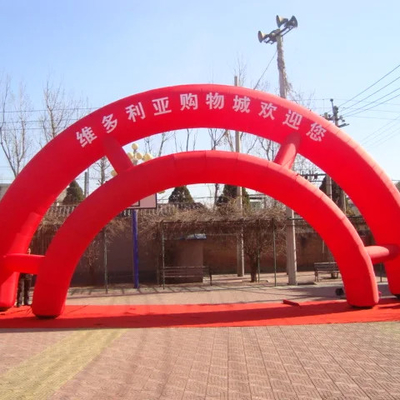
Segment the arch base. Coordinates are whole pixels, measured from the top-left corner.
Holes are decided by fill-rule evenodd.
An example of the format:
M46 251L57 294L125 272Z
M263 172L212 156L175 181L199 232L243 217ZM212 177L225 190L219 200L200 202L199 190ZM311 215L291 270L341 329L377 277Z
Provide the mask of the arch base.
M361 309L359 310L366 309L371 309L375 307L376 305L376 304L368 306L360 306L349 304L352 308L357 309Z

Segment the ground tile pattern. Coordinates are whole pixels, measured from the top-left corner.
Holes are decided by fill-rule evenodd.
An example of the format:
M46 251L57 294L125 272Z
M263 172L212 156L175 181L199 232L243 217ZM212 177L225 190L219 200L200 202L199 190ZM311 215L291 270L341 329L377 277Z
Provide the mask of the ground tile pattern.
M196 328L75 330L71 331L0 331L1 360L9 360L0 371L0 399L147 399L248 399L252 400L267 399L400 399L400 323L383 323L235 328Z

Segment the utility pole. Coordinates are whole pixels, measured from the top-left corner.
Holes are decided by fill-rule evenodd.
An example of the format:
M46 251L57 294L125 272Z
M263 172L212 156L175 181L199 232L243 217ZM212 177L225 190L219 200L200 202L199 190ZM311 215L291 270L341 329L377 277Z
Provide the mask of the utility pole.
M330 99L331 104L332 108L332 114L325 113L324 118L328 120L333 122L337 127L341 128L348 125L342 116L339 116L339 107L334 105L334 100ZM345 194L342 188L338 188L340 189L339 197L340 195L339 202L339 206L342 211L346 214L346 207ZM326 174L326 195L332 199L332 180L330 176Z
M285 100L287 97L287 79L284 59L283 52L283 39L281 35L277 35L276 41L277 45L277 64L279 75L279 83L280 97L284 98Z
M260 30L258 33L258 38L260 42L271 43L277 43L277 63L279 75L279 81L280 97L287 99L287 92L288 86L284 60L283 51L283 36L292 29L298 26L297 20L293 15L290 20L277 16L276 20L278 28L267 35L262 33ZM297 270L296 247L294 212L291 208L286 207L286 215L287 219L286 230L286 267L288 275L288 281L289 285L297 285ZM285 28L280 29L281 25Z
M241 226L238 238L237 239L237 276L240 277L244 276L245 269L244 260L244 242L243 227ZM243 188L238 186L237 187L237 194L238 208L241 215L242 215L243 205L242 199L243 193ZM235 151L239 153L241 152L241 140L239 131L235 131ZM239 86L238 76L234 75L234 86Z
M86 199L89 195L89 167L86 172L85 170L84 177L84 196Z
M286 228L286 269L287 269L289 285L297 285L297 269L296 246L296 240L294 216L294 211L290 208L286 206L286 215L287 219ZM277 60L279 75L280 97L287 99L287 80L283 52L283 40L280 34L277 37Z

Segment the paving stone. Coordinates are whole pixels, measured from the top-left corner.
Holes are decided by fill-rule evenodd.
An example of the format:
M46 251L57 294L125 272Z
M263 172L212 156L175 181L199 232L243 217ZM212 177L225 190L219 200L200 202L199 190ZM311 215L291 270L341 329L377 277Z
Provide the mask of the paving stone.
M400 322L378 322L372 323L325 325L210 328L173 328L129 329L113 340L96 356L88 355L80 367L76 367L80 352L84 351L83 343L64 350L65 367L73 371L67 382L59 383L60 375L57 369L49 367L49 355L39 362L41 356L73 335L75 331L63 330L2 330L0 338L0 399L13 399L12 395L25 387L36 388L40 374L45 374L54 389L51 395L39 397L56 400L119 399L151 400L244 399L254 400L277 399L324 399L386 399L391 400L400 399ZM149 304L178 304L228 302L272 301L277 299L263 286L242 287L246 290L198 289L171 288L167 291L148 291L145 296L135 294L100 298L104 305L108 301L125 301L128 305L145 301ZM281 297L297 299L298 291L289 289L279 292ZM98 330L100 340L114 330ZM82 330L82 335L91 335L92 330ZM27 377L25 373L30 367L33 372ZM94 299L87 295L87 301L93 304Z

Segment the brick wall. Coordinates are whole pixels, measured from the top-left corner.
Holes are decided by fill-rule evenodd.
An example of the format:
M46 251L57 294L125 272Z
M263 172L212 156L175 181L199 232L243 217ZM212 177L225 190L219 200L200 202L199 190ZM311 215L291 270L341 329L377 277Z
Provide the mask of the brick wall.
M237 267L237 254L236 239L234 235L208 235L206 240L202 240L203 248L203 259L204 265L209 266L215 274L236 273ZM133 282L133 249L131 228L127 227L107 248L109 283ZM317 233L303 223L296 231L298 271L312 270L314 262L328 261L333 260L328 250ZM162 260L161 253L161 240L143 240L139 231L139 269L141 282L157 282L157 270L161 265ZM165 265L172 265L176 264L178 250L182 255L182 248L193 245L191 241L184 241L170 240L165 242ZM260 260L260 267L262 272L273 272L274 264L271 243L265 247ZM88 269L83 257L73 277L72 284L90 284L90 278ZM44 254L51 239L50 237L36 238L33 253ZM104 284L104 268L101 254L96 266L96 284ZM369 245L374 243L372 236L364 226L358 229L364 244ZM286 258L284 254L277 254L277 271L284 271L286 266ZM249 260L245 259L245 273L250 273ZM284 239L280 244L280 248L285 247ZM185 252L186 256L192 250L188 248Z

